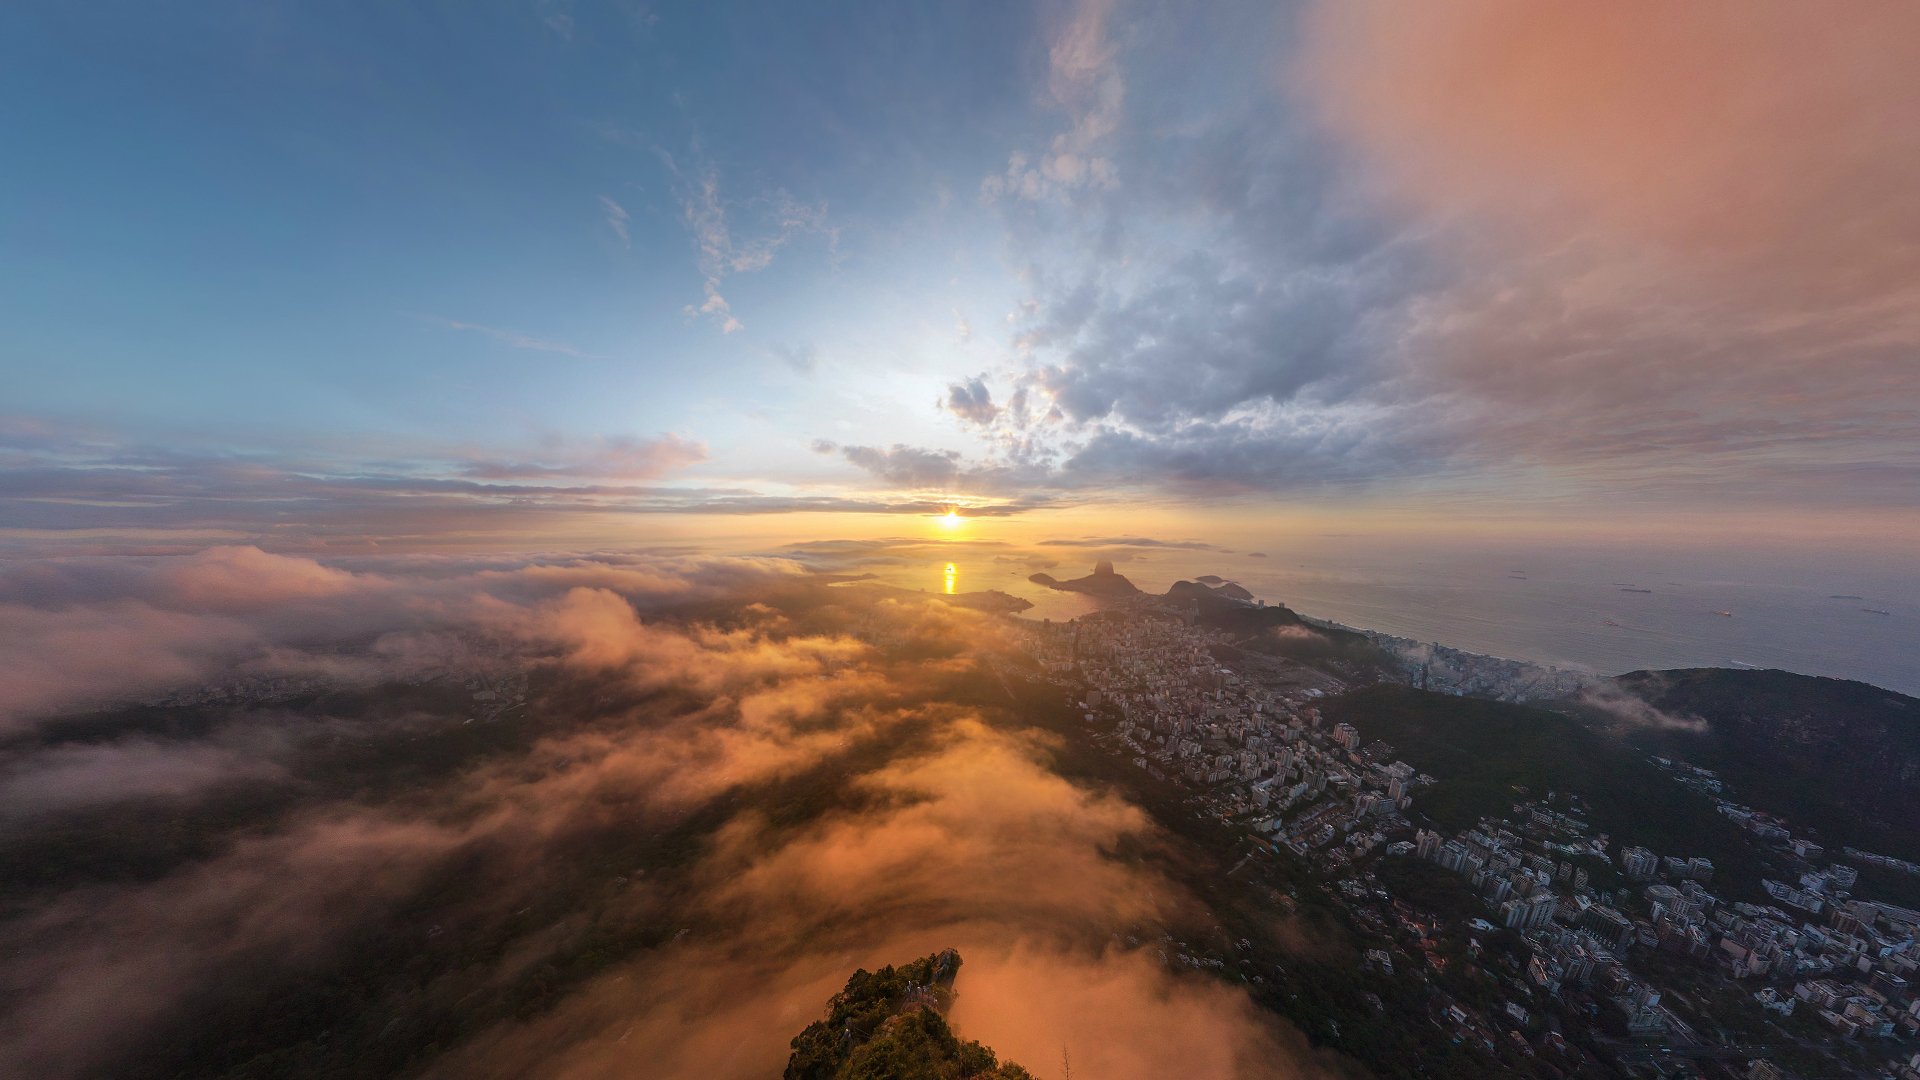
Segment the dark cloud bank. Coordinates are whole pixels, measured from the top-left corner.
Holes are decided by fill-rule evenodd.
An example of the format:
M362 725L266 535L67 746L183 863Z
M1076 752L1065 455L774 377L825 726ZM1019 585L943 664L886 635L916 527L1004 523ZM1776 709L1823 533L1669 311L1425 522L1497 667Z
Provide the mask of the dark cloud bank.
M824 584L792 560L621 554L522 560L408 557L329 564L230 546L177 557L44 560L0 570L0 957L0 1060L30 1076L327 1075L755 1077L777 1074L788 1044L852 970L953 946L968 958L954 1024L1041 1072L1068 1047L1077 1073L1104 1077L1287 1076L1345 1070L1230 984L1164 963L1161 937L1205 926L1205 908L1174 876L1176 845L1135 803L1059 772L1060 738L1027 723L978 660L999 647L987 618L914 595Z

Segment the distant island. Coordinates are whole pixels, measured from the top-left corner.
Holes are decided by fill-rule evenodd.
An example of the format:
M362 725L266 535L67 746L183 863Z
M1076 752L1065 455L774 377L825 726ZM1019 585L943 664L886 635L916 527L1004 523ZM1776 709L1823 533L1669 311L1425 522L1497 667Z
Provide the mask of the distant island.
M1108 599L1126 599L1145 595L1129 579L1115 572L1112 562L1100 559L1091 575L1073 580L1061 581L1045 573L1035 573L1029 577L1028 581L1059 591L1076 592Z
M1124 576L1116 572L1110 560L1099 560L1090 576L1063 581L1043 572L1029 576L1029 581L1058 591L1077 592L1103 599L1118 600L1141 598L1151 595L1140 589ZM1195 595L1220 596L1251 603L1255 598L1252 593L1240 586L1216 575L1209 574L1192 581L1178 581L1162 596L1172 599Z

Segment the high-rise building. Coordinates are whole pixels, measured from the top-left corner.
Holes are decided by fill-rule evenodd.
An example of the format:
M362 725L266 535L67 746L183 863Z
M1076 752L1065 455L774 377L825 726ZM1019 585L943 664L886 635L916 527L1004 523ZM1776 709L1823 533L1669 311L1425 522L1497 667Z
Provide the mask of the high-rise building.
M1441 838L1438 833L1424 829L1418 831L1416 835L1416 851L1419 858L1432 860L1440 850Z
M1658 857L1645 848L1636 846L1623 849L1619 857L1624 871L1629 878L1635 880L1646 880L1652 878L1657 871L1659 864Z

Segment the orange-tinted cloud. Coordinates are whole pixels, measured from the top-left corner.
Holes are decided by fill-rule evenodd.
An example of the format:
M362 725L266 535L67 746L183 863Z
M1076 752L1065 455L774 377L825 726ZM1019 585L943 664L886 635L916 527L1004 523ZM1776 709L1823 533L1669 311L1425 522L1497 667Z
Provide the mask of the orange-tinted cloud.
M1911 103L1920 97L1920 8L1893 0L1865 0L1845 12L1793 5L1759 8L1729 0L1538 5L1518 0L1474 0L1433 6L1335 0L1314 6L1308 18L1302 79L1332 125L1378 168L1376 176L1396 199L1428 213L1468 212L1493 229L1595 230L1624 245L1655 248L1699 272L1743 279L1791 302L1910 303L1919 285L1920 128L1911 122Z
M564 572L413 558L355 572L255 553L237 557L235 578L286 594L275 615L251 611L224 587L169 588L230 556L65 566L60 590L35 585L33 618L86 619L64 643L83 656L92 642L145 656L153 641L231 627L233 639L156 680L291 669L353 680L531 668L563 688L486 732L442 711L338 719L253 707L222 713L218 728L108 733L104 741L68 744L61 730L23 732L0 774L0 840L55 817L73 828L120 803L165 799L172 814L248 783L289 789L271 811L209 836L201 853L136 880L89 880L37 894L0 928L11 1002L0 1010L0 1054L50 1077L115 1071L119 1063L189 1045L298 985L323 985L362 945L421 960L382 1010L460 1033L440 1057L395 1037L447 1075L629 1076L750 1077L777 1072L788 1043L852 971L955 945L968 955L960 1028L1048 1072L1060 1041L1086 1071L1121 1079L1159 1076L1182 1061L1238 1077L1294 1075L1313 1055L1237 988L1173 970L1159 951L1161 927L1204 926L1203 905L1156 867L1170 841L1138 806L1054 772L1055 740L963 703L981 690L975 659L998 645L993 619L925 597L873 588L747 589L720 603L717 580L769 580L732 564L670 588L671 559L573 564ZM398 791L326 781L344 739L403 772ZM513 1021L518 994L618 941L600 977L560 984L537 1019ZM353 630L364 648L342 655L280 635L280 623ZM414 770L468 735L490 748L439 774ZM700 598L699 617L651 606L657 596ZM372 1025L366 1043L390 1021L387 1012L337 1021ZM468 675L440 686L462 712ZM102 636L113 623L131 623L132 640Z
M1509 0L1423 5L1327 0L1309 9L1288 84L1308 100L1387 209L1424 234L1449 276L1410 302L1394 351L1404 373L1395 386L1422 407L1409 414L1415 441L1509 492L1584 490L1685 503L1821 501L1876 508L1920 481L1914 355L1920 344L1920 131L1907 114L1920 93L1920 7L1872 0L1845 11L1723 2L1536 5Z

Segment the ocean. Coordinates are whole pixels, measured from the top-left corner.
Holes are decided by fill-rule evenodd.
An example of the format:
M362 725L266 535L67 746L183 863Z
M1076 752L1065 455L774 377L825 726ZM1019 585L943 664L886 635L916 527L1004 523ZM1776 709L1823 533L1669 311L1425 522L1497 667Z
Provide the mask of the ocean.
M1609 674L1634 670L1701 666L1774 668L1861 681L1920 696L1920 584L1885 569L1844 565L1814 572L1762 558L1737 559L1708 554L1538 553L1419 553L1419 557L1335 551L1256 557L1240 552L1117 548L1049 553L1058 564L1047 571L1064 580L1089 573L1095 557L1115 558L1117 569L1144 590L1160 592L1174 581L1210 573L1238 582L1268 603L1283 603L1305 615L1482 653ZM1095 609L1089 598L1028 583L1033 564L957 546L930 566L915 558L880 575L893 582L942 592L951 579L958 590L999 589L1035 603L1022 617L1065 619Z

